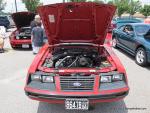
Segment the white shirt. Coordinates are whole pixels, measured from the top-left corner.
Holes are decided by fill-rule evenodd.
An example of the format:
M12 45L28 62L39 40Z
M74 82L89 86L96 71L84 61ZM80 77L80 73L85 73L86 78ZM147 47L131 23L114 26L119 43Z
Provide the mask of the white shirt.
M2 38L6 38L6 28L4 26L0 26L0 37Z

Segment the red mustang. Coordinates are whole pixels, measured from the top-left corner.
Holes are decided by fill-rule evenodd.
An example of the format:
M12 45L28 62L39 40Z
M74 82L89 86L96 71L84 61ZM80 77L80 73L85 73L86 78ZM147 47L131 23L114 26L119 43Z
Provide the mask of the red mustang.
M39 53L35 58L29 70L25 87L25 91L27 96L31 99L51 103L60 103L65 104L66 109L82 109L87 110L90 104L104 102L110 102L117 101L124 98L128 93L129 90L127 78L125 70L121 63L110 47L103 44L107 33L107 28L108 28L116 8L112 5L93 3L86 3L63 3L44 6L39 7L38 11L41 17L48 37L49 43L43 47Z
M32 47L31 46L31 31L30 24L31 22L34 18L35 14L30 12L21 12L17 13L14 13L12 16L13 19L16 25L17 28L18 29L13 32L12 33L9 38L10 38L10 43L13 49L14 48L19 47L26 48Z

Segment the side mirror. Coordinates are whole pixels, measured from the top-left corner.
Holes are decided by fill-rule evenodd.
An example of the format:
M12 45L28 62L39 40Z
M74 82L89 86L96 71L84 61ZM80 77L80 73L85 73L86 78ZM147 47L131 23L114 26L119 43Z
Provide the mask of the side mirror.
M134 32L129 32L131 33L128 33L126 34L132 37L134 37Z
M129 35L132 37L134 37L134 32L133 32Z

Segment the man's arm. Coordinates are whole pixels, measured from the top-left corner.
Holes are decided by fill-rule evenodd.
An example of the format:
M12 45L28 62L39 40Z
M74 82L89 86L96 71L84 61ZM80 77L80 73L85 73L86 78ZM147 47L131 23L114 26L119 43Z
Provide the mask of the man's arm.
M33 41L34 35L34 27L31 32L31 43Z

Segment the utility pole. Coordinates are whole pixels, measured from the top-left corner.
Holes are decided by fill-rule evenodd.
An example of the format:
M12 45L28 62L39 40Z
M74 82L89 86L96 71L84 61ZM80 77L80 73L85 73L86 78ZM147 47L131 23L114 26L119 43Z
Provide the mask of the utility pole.
M17 1L15 0L15 7L17 13Z

